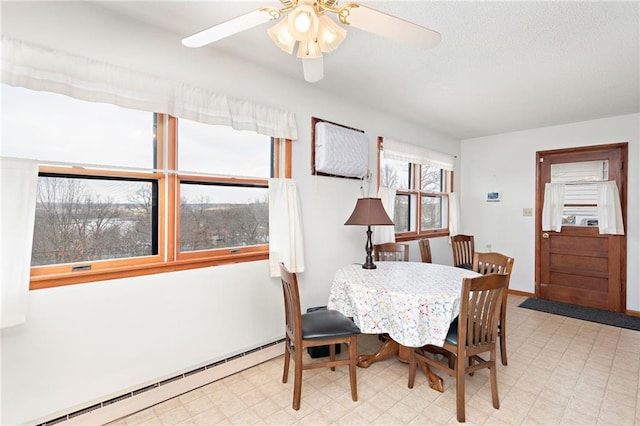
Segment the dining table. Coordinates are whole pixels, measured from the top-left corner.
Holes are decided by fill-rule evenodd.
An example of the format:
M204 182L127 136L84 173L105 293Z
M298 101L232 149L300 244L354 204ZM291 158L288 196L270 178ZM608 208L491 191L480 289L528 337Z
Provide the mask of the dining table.
M342 267L335 273L329 296L327 307L338 311L351 318L359 327L362 333L387 336L376 353L358 356L358 367L366 368L375 362L395 356L401 361L408 362L410 351L429 345L438 347L443 345L451 323L459 313L462 279L481 275L477 272L452 266L430 263L396 261L376 262L376 269L364 269L361 264L353 264ZM423 369L428 378L431 388L443 392L443 381L424 364Z

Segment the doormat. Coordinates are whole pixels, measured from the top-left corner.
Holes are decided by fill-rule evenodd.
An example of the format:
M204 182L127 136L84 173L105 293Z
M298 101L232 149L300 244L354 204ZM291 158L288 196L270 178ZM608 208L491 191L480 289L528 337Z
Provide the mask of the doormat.
M631 316L618 313L575 305L540 299L534 298L528 298L518 306L520 307L553 314L560 315L583 320L603 324L639 331L640 331L640 317Z

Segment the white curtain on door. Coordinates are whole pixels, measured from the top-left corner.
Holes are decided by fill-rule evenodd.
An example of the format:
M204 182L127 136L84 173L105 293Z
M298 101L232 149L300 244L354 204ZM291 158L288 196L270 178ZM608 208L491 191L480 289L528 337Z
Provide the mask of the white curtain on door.
M598 219L599 233L603 234L624 235L624 230L621 205L618 188L615 181L597 182L597 199Z
M387 215L391 218L392 222L394 218L396 190L391 188L379 187L378 196L380 198ZM390 242L395 242L395 225L384 225L382 226L373 226L373 244L378 244Z
M545 186L542 215L542 230L560 232L562 225L562 219L565 195L565 183L546 183Z
M36 162L28 160L5 158L0 157L0 197L2 208L0 213L1 267L0 277L1 301L1 328L18 325L25 322L28 305L31 253L34 228L38 167Z
M303 272L305 268L303 248L302 221L301 211L297 188L293 179L273 178L269 180L269 262L271 277L280 277L280 261L292 272Z

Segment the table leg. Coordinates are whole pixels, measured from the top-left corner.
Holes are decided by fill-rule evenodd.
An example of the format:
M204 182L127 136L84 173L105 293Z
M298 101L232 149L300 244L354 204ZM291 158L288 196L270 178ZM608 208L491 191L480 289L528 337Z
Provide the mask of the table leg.
M360 355L358 358L358 367L367 368L373 363L379 361L395 356L402 362L409 362L410 351L415 349L400 344L393 339L388 337L381 346L376 353L369 355ZM443 392L443 379L434 373L427 364L419 361L419 365L421 369L427 377L431 388L439 392Z
M439 392L444 392L443 383L443 379L432 371L429 366L429 365L422 361L418 359L418 364L428 379L429 385L431 388Z
M358 360L357 366L363 368L368 368L372 363L386 359L398 355L400 345L394 340L388 337L381 346L376 353L369 355L359 355Z

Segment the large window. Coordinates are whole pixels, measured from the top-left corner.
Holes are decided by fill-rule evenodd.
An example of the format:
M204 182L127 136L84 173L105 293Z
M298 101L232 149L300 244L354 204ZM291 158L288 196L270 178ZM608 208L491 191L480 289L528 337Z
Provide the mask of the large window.
M281 156L286 171L291 160L283 147L290 142L224 126L210 125L151 112L136 111L112 105L82 101L61 95L2 85L2 156L37 159L40 163L32 257L32 288L36 288L219 264L268 258L268 178L280 176Z
M387 140L379 138L379 186L394 189L396 193L394 207L393 219L395 226L396 237L398 241L407 240L430 236L448 235L449 201L449 194L452 190L453 180L452 161L442 161L443 155L410 145Z

